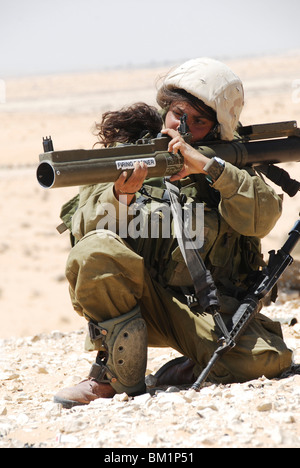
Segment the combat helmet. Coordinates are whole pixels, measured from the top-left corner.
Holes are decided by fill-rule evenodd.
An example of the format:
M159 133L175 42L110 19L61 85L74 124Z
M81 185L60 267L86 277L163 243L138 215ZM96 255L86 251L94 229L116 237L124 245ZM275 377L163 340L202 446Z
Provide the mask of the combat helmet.
M161 85L171 89L183 89L197 98L201 100L215 111L219 127L220 139L232 141L234 137L234 132L238 124L240 115L244 104L244 92L242 83L239 77L235 75L229 67L220 61L214 59L203 57L189 60L170 72L163 81Z

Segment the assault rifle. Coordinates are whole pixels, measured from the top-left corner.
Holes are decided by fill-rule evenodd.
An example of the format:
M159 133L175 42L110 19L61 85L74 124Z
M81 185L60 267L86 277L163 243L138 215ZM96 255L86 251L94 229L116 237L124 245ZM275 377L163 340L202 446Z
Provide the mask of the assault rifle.
M147 164L149 177L167 177L178 173L183 166L183 159L181 155L168 152L169 136L159 136L153 139L141 139L134 144L87 150L81 149L58 151L54 151L51 138L43 138L44 153L40 155L40 163L37 169L37 179L40 185L45 188L53 188L96 184L115 181L123 170L131 171L135 161L143 161ZM218 141L203 141L192 145L208 158L216 156L240 168L247 166L255 166L256 169L282 188L290 197L295 196L300 189L300 183L292 179L286 171L273 164L300 161L300 131L295 121L252 125L238 128L239 138L232 142Z
M231 319L231 323L228 328L223 322L221 329L224 334L220 339L221 345L216 349L207 365L191 388L195 390L199 389L206 379L214 366L225 353L234 347L241 336L249 324L255 317L259 309L260 300L268 294L273 288L287 267L292 263L293 259L290 254L296 245L300 238L300 218L290 232L287 240L283 246L276 252L271 250L268 265L261 270L253 287L248 291L246 296Z

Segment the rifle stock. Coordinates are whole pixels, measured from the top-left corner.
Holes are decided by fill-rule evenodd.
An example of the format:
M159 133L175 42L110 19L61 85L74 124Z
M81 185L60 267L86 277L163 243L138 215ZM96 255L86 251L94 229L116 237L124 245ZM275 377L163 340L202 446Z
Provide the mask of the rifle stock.
M169 138L164 136L149 140L140 140L135 144L105 148L86 150L79 149L62 151L53 151L52 140L44 153L40 155L40 163L37 169L37 179L40 185L45 188L53 188L83 185L89 185L115 181L123 170L131 170L135 161L142 160L147 163L149 177L163 177L170 176L179 172L183 165L183 159L180 153L176 155L167 151ZM295 121L269 124L254 125L240 128L240 139L230 142L201 142L194 145L201 153L210 158L216 156L240 168L247 166L263 166L295 161L300 161L300 132ZM294 191L293 196L300 188L300 183Z

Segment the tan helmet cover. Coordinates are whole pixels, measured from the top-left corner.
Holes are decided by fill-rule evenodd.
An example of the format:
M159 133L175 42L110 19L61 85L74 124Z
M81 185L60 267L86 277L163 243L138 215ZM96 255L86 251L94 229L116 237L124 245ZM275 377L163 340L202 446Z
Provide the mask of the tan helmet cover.
M171 89L178 88L183 89L201 100L208 106L215 110L220 128L220 135L222 140L227 140L231 141L234 137L234 132L237 126L244 102L244 94L242 82L232 71L228 66L219 61L209 58L196 58L188 61L169 73L161 85Z

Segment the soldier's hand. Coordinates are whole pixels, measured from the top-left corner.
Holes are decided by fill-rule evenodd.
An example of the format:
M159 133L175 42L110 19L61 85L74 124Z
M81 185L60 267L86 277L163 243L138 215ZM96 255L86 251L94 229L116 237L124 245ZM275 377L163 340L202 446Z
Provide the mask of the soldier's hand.
M118 179L114 184L114 193L116 197L119 201L128 205L130 204L135 196L135 194L142 186L147 176L148 172L148 168L145 162L134 162L134 169L132 173L129 177L127 171L122 172Z
M179 132L173 129L164 129L161 133L167 134L173 139L169 142L168 151L176 154L180 152L184 159L184 163L183 167L179 173L171 177L169 181L174 181L179 180L191 174L207 173L203 169L206 164L208 163L209 159L187 143L179 133Z

